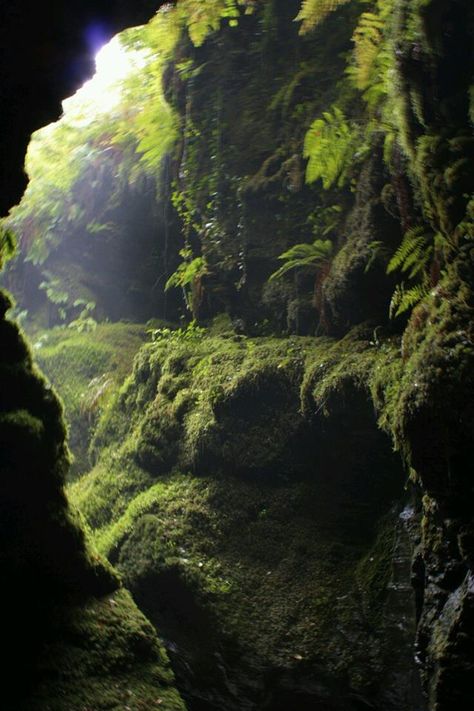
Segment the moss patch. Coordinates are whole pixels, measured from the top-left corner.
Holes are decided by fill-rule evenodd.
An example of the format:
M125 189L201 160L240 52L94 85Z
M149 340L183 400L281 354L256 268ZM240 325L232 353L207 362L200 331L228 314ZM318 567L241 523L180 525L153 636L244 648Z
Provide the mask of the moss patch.
M174 678L167 659L151 625L138 610L127 592L121 588L104 598L93 600L83 607L69 607L59 610L53 628L49 630L38 673L38 688L25 709L48 711L83 711L87 709L101 711L111 709L137 711L149 711L160 708L170 711L184 711L185 706L174 688Z
M339 342L326 338L248 338L226 331L221 335L196 329L155 334L155 342L144 345L135 360L134 369L99 421L94 445L98 461L93 471L70 486L70 494L89 522L96 545L118 568L141 606L169 641L182 692L190 698L209 693L209 685L229 708L238 703L217 679L216 655L223 655L223 664L242 694L250 694L256 706L263 701L265 683L256 669L293 674L298 679L317 669L323 682L324 695L338 694L337 682L347 693L376 694L383 639L383 609L391 549L389 537L377 537L377 523L400 497L404 476L386 435L378 430L370 393L378 391L380 381L401 360L397 341L380 342L373 330L360 327ZM188 689L183 659L194 674L194 689ZM383 420L385 403L381 393L377 394Z
M93 430L102 410L113 393L122 383L132 366L134 356L142 344L145 336L145 330L143 326L127 323L106 323L98 325L92 333L82 333L66 328L58 328L37 334L33 346L36 359L40 366L61 394L65 409L65 414L69 427L69 442L74 458L70 473L72 477L89 469L88 446Z

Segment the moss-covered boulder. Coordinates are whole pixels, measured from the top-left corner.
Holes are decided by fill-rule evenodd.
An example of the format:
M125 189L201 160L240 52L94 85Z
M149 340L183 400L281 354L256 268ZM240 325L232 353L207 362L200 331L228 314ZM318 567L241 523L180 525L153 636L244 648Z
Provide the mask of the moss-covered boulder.
M301 708L356 709L379 703L388 709L415 708L416 675L410 651L415 621L414 599L408 581L412 545L400 515L406 502L403 488L405 477L388 437L378 428L369 392L376 392L382 371L398 368L397 343L371 343L371 329L361 329L340 342L324 339L248 339L230 331L217 336L195 327L187 330L155 333L155 341L144 346L136 358L134 370L99 422L94 444L100 456L94 470L70 486L70 494L90 524L96 545L118 568L142 609L163 633L180 688L192 709L279 709L291 704ZM403 634L389 609L398 603L404 623Z

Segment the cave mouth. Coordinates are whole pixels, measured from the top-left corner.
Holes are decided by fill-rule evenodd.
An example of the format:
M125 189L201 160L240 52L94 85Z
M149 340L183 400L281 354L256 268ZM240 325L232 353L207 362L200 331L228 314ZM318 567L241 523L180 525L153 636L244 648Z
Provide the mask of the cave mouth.
M205 595L182 566L158 567L140 548L140 525L114 558L136 600L164 640L176 676L178 688L191 711L236 711L240 709L354 711L377 709L385 711L408 711L420 708L419 682L413 656L416 616L414 594L410 584L412 543L406 526L408 497L405 487L406 477L399 455L393 451L389 438L377 427L373 406L364 390L350 386L326 403L330 416L308 418L282 454L282 462L293 461L290 469L218 474L211 504L215 516L231 517L224 534L216 534L215 555L231 571L242 567L252 582L239 579L235 595L221 607L217 595ZM306 640L308 654L293 653L286 660L277 645L284 645L293 625ZM328 651L307 631L314 623L328 639ZM273 588L257 576L261 575L280 579ZM283 614L264 607L287 605ZM245 416L243 401L239 401L239 423ZM253 628L241 619L259 617ZM229 605L241 606L236 614L229 612ZM355 682L357 674L367 677L362 684ZM317 617L317 608L326 619L321 624ZM330 625L334 624L334 638L331 642ZM148 515L146 525L154 526Z

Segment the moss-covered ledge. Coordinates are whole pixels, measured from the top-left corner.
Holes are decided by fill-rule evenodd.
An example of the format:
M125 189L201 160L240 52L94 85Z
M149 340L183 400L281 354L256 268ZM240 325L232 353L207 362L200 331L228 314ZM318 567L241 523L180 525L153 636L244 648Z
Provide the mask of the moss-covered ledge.
M143 610L165 635L180 689L192 706L218 709L261 708L263 703L276 704L276 696L309 704L326 703L336 710L353 708L352 697L398 709L410 698L415 612L409 586L411 547L399 515L407 500L404 469L387 433L402 364L399 338L385 338L371 327L361 326L339 341L328 338L250 338L236 334L229 323L228 328L157 330L152 341L139 350L131 375L105 409L91 444L98 462L91 472L69 486L70 495L86 517L99 550L117 566ZM405 633L394 642L398 623L387 612L392 589L395 596L403 595ZM395 583L394 550L405 566L402 578ZM395 689L396 669L402 669L407 681ZM334 629L333 609L337 609L338 628Z

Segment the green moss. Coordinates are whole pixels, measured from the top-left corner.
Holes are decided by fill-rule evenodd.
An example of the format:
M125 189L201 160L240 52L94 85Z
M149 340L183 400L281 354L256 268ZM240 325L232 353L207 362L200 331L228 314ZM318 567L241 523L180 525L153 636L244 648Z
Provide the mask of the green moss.
M116 571L97 554L90 537L85 535L80 514L68 505L63 488L69 460L61 405L54 391L33 364L29 350L16 325L2 319L0 325L3 347L0 356L0 475L1 500L0 551L3 578L8 581L2 592L2 604L10 612L3 625L4 640L10 652L4 664L5 680L2 697L7 708L77 711L87 708L102 709L123 708L125 703L133 709L153 708L161 702L169 709L185 709L176 692L164 653L153 631L125 591L120 590ZM51 347L58 360L62 364L64 355L58 343ZM14 684L20 665L23 670L22 685ZM91 351L84 346L84 360ZM85 377L85 363L78 377Z
M380 602L386 595L388 585L392 575L394 546L395 542L396 522L393 515L389 515L379 523L379 530L374 545L366 555L358 562L355 575L359 587L364 593L364 601L372 616L383 611Z
M115 391L122 383L132 366L134 356L143 342L145 332L142 326L126 323L103 323L90 333L80 333L63 327L37 334L34 349L36 359L41 367L61 394L65 409L65 414L69 427L69 444L74 456L74 460L70 475L74 477L89 469L88 448L89 442L100 414Z
M87 605L59 610L52 629L50 629L38 672L39 679L38 688L25 709L48 711L83 711L86 707L99 711L128 708L132 711L161 708L171 711L184 711L185 707L174 687L174 678L165 654L151 625L138 610L127 592L121 588L103 599L89 601Z
M98 427L103 447L94 470L71 485L69 493L87 519L96 545L118 568L144 610L169 639L203 634L209 658L221 646L260 659L259 665L288 668L324 663L325 673L342 679L351 668L349 684L362 691L381 664L376 655L381 641L379 633L355 634L357 608L366 603L372 624L382 629L385 579L382 561L375 574L367 565L371 555L387 561L391 551L382 549L389 538L377 540L376 524L400 489L403 478L385 435L378 432L369 397L384 369L394 368L400 358L398 342L380 342L373 330L360 327L339 342L328 338L245 338L226 331L220 337L211 332L190 340L182 332L171 333L140 349L133 371L103 415ZM333 450L333 428L349 441L343 458ZM190 617L188 632L173 627L175 617ZM352 431L362 432L363 444L354 445ZM183 641L197 656L200 642ZM334 634L334 610L337 609L338 631ZM181 600L189 600L186 609L178 609ZM355 640L351 646L344 643L347 636Z

